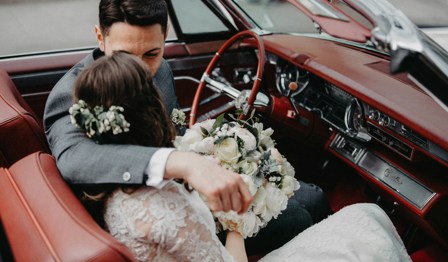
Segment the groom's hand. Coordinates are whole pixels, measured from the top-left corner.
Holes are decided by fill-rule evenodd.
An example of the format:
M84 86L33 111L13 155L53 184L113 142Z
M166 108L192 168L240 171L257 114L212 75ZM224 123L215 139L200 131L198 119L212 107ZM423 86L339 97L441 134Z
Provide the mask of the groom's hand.
M247 211L253 199L246 185L239 175L222 167L215 163L195 153L187 152L173 151L168 158L165 169L165 179L181 178L188 182L190 186L194 188L200 193L207 198L210 209L214 211L226 211L233 210L239 213L243 213Z

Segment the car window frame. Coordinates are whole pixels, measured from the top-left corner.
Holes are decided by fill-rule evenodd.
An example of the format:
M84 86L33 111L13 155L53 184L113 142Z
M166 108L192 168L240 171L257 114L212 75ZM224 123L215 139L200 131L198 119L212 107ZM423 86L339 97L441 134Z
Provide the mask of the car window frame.
M239 31L239 30L232 25L232 24L217 7L214 3L206 0L201 0L211 11L223 24L229 31L197 33L191 34L183 32L178 19L176 15L175 9L171 1L172 0L166 0L168 8L169 16L170 16L172 29L175 30L175 35L177 36L177 40L166 41L169 42L175 42L194 43L206 41L212 41L228 39L233 35Z

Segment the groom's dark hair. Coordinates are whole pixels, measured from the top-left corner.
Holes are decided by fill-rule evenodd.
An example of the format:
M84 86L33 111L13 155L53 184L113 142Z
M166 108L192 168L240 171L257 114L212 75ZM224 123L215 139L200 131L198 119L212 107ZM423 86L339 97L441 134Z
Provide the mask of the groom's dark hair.
M101 0L99 6L99 22L101 31L104 35L108 35L110 27L115 23L122 22L132 25L141 26L146 26L160 24L162 28L163 33L166 33L168 18L167 4L166 4L165 0Z

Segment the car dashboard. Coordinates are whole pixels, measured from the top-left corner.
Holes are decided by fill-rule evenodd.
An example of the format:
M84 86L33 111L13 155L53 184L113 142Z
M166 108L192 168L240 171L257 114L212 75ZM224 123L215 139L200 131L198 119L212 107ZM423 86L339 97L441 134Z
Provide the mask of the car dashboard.
M446 138L438 139L438 131L447 132L446 117L448 113L438 108L433 102L429 103L426 95L410 82L391 75L387 71L388 60L381 57L372 63L372 56L365 54L366 61L339 62L337 55L348 51L346 60L356 53L360 54L359 50L332 43L325 44L327 48L315 53L312 43L307 40L299 42L279 41L282 37L275 36L275 41L266 41L269 62L275 66L275 88L282 98L288 100L291 108L288 112L288 119L296 122L296 134L303 131L302 126L313 120L306 118L309 113L318 118L330 131L325 143L326 150L353 168L366 180L372 184L390 201L393 210L400 210L413 218L414 222L426 228L428 233L448 244L448 225L435 218L447 216L446 206L448 195L448 154ZM403 107L417 109L421 108L419 115L412 111L403 110ZM400 88L394 91L386 83L392 83ZM325 52L326 49L335 49L338 53ZM435 108L435 114L424 115ZM412 95L405 94L403 90L408 90ZM367 77L363 78L359 75L364 73ZM381 95L381 90L389 90ZM333 59L334 67L329 63ZM367 76L369 72L375 73Z
M415 157L415 152L419 150L427 153L442 163L448 163L448 152L426 138L405 125L372 106L364 102L333 84L304 70L296 68L292 74L290 66L285 61L281 60L277 62L276 80L278 91L289 98L294 108L296 115L300 114L298 108L303 108L318 115L324 121L343 135L362 142L368 142L373 138L385 146L407 159L412 161ZM293 91L288 87L291 82L297 83L298 89Z

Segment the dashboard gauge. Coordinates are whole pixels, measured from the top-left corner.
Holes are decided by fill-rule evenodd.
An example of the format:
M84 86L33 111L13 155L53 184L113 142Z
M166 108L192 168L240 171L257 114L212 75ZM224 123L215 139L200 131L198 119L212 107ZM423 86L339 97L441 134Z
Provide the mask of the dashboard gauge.
M309 80L309 74L306 70L301 70L296 66L286 62L282 60L277 61L276 76L276 85L279 92L285 96L289 96L291 91L289 87L291 83L296 83L298 87L293 93L300 93L306 86Z
M366 125L363 107L362 106L360 102L355 98L353 98L347 107L345 113L344 120L346 128L346 133L352 137L364 137L359 135L361 134L359 133L364 133L366 129Z
M361 108L360 106L356 106L356 107L354 110L352 121L352 125L354 130L356 130L356 132L360 132L358 131L363 127L364 123L363 113Z

